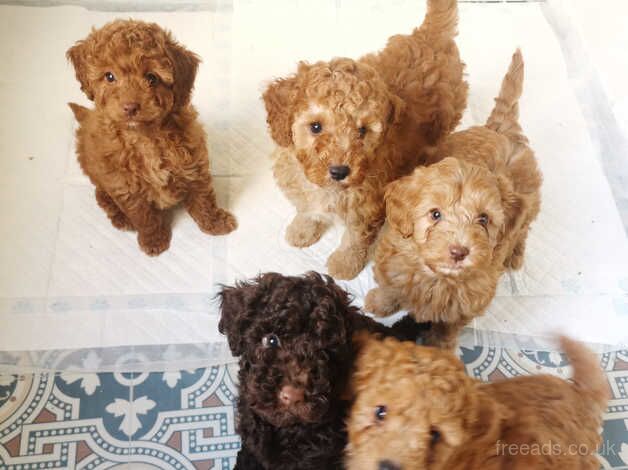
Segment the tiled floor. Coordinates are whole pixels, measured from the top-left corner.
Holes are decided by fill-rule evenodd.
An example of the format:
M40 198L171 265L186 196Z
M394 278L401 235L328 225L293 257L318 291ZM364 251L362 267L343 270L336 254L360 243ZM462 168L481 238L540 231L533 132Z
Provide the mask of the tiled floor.
M177 372L130 374L107 373L95 374L48 374L21 376L0 376L0 468L9 470L54 468L77 469L128 468L133 469L230 469L240 445L234 427L235 421L233 403L236 394L235 367L231 365ZM613 393L603 430L602 469L628 468L628 350L604 354L600 359L609 379ZM462 349L462 356L469 374L483 380L497 380L515 375L547 372L563 376L569 376L569 368L559 353L498 350L491 348Z

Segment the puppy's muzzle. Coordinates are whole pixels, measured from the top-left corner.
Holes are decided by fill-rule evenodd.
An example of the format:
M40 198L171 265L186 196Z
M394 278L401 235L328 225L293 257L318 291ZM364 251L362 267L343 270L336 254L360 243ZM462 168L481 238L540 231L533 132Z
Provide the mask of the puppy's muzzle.
M281 389L279 393L279 398L280 402L286 406L292 406L303 402L304 398L304 389L290 385L284 385Z
M335 165L329 167L329 171L331 178L337 181L343 180L349 175L350 171L350 167L343 165Z

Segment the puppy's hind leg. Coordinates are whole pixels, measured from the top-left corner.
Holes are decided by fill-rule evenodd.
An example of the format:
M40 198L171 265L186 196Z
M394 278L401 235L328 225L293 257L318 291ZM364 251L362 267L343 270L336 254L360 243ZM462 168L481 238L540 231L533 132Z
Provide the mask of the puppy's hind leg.
M229 233L237 228L237 221L231 213L217 206L215 195L211 182L210 180L204 184L195 185L190 191L185 201L185 206L188 212L203 232L212 235L224 235Z
M129 219L111 197L103 190L99 188L96 188L95 193L96 200L99 206L104 210L114 227L118 229L131 231L136 230Z

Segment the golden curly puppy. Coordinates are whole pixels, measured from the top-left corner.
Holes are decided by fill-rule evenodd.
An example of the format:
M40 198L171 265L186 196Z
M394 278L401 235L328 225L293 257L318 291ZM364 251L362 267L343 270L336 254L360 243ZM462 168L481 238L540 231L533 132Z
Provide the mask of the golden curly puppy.
M171 236L170 220L164 210L182 202L203 232L215 235L227 234L236 228L236 220L230 213L217 207L209 166L205 135L190 100L199 60L197 56L177 43L170 34L155 24L129 20L117 20L95 30L85 39L78 42L66 52L74 67L83 92L96 104L92 111L73 103L69 103L80 126L77 132L77 156L82 169L96 187L96 200L117 229L137 230L139 246L149 255L158 255L169 247Z
M574 370L573 384L550 375L524 376L486 385L467 376L463 364L451 353L438 349L400 342L390 338L382 340L361 337L357 341L361 346L352 380L352 390L356 395L348 421L349 443L346 450L346 469L354 470L598 470L600 464L594 454L600 442L599 429L609 396L608 384L595 356L582 345L565 337L560 340Z
M463 80L463 67L455 42L457 19L457 0L428 0L428 10L423 24L410 35L398 35L390 38L385 49L357 60L342 58L311 64L301 62L295 75L277 80L270 85L263 95L271 134L278 146L274 154L274 175L280 188L296 207L297 214L287 230L286 239L294 247L306 247L316 243L337 215L344 223L346 228L341 244L327 261L329 273L339 279L353 279L365 266L369 246L374 240L385 218L383 195L385 184L412 170L421 160L421 150L454 129L466 104L467 84Z
M430 158L433 164L415 169L414 173L389 184L386 195L388 229L381 239L375 255L375 278L379 286L367 293L365 309L379 316L386 316L405 308L420 322L434 322L425 344L455 347L459 330L474 317L482 314L494 296L499 277L506 267L516 269L521 266L529 226L539 212L541 177L535 158L518 123L518 100L521 94L523 79L523 63L521 52L516 51L492 113L484 127L476 127L447 136Z

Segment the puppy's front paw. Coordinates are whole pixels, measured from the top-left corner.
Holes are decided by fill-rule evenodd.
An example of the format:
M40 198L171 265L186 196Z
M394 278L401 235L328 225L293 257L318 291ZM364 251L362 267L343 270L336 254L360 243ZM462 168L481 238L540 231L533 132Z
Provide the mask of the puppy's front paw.
M236 229L238 224L236 218L229 212L220 208L218 208L210 214L204 217L195 219L200 229L205 233L212 235L224 235L229 233Z
M120 211L119 212L110 216L110 220L113 226L118 229L125 231L134 231L134 226L125 214Z
M287 228L285 237L287 242L292 246L302 248L310 246L318 241L321 237L326 229L326 225L322 222L302 214L297 214L293 220Z
M356 250L342 250L338 249L328 258L327 265L328 271L331 276L337 279L348 280L355 278L362 270L366 264L367 255L366 251Z
M169 248L171 237L171 231L170 227L166 227L150 232L138 232L138 242L142 250L149 256L157 256Z
M381 288L374 288L369 291L365 299L364 310L380 317L386 317L391 315L399 310L399 304L396 302L386 294L385 290Z

